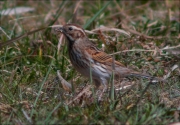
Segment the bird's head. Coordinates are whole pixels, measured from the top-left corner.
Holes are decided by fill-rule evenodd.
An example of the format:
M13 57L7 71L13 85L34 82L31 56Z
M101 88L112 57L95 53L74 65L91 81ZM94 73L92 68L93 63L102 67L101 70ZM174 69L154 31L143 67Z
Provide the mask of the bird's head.
M72 42L71 41L73 42L77 40L78 39L82 38L87 37L85 32L84 29L77 25L73 24L65 24L65 25L59 28L55 28L55 30L59 32L59 31L63 33L66 37L68 40L68 41Z

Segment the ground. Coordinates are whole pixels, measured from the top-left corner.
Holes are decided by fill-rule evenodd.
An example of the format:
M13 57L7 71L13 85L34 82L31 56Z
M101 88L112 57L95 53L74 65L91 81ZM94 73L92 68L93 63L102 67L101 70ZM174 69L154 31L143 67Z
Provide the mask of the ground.
M66 124L70 123L79 124L95 123L102 124L167 124L179 122L180 120L180 44L179 21L180 17L179 8L180 3L178 0L152 1L90 1L32 1L1 1L0 8L1 17L0 28L0 124L48 124L59 123ZM85 29L88 36L100 49L113 56L124 65L137 71L161 78L166 80L156 83L151 83L148 79L128 78L115 82L112 88L112 82L109 83L109 89L104 94L103 101L97 103L98 92L101 91L101 87L97 89L90 80L79 74L72 66L68 56L67 45L62 34L53 34L51 26L62 25L67 23L74 23L80 25ZM18 12L18 7L22 7ZM68 85L72 86L72 90Z

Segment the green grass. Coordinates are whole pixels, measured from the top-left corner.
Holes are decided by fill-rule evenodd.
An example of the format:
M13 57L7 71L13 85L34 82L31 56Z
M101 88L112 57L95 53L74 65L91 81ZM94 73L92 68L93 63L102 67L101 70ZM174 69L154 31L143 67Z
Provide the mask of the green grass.
M0 42L0 124L55 124L59 123L64 124L123 124L167 124L180 121L179 111L180 97L180 85L179 68L180 64L179 57L179 48L175 48L168 50L163 49L161 54L159 50L167 46L172 47L179 45L179 28L180 24L179 20L179 1L170 1L166 0L161 2L149 1L120 1L116 2L102 1L84 2L74 1L16 1L10 2L6 1L0 2L0 10L21 6L29 6L35 8L34 12L12 15L14 16L6 16L0 15L1 19ZM90 80L82 76L72 68L67 52L67 46L64 38L59 51L57 46L59 37L55 35L51 32L50 28L27 35L10 44L6 45L6 41L27 33L31 31L52 25L63 24L71 21L85 27L88 31L102 26L118 28L130 33L131 37L129 38L116 32L103 32L102 36L106 37L109 43L105 47L105 52L110 54L125 50L142 49L146 51L134 51L122 52L114 56L116 60L120 61L127 66L141 72L146 72L154 76L162 77L170 73L166 83L161 83L153 85L149 84L148 80L131 78L124 80L126 84L135 84L131 89L115 91L111 85L115 84L114 88L118 88L118 85L123 81L111 84L110 92L104 94L104 100L98 105L96 95L92 94L92 90L96 92L96 89L91 89L84 94L72 103L67 104L86 88L91 82L91 78ZM61 84L57 79L56 70L60 70L63 78L73 84L73 92L68 92L64 90ZM105 41L101 38L100 34L87 35L93 39L99 39L98 41L94 41L100 49ZM145 35L141 36L136 33L130 31L129 28ZM172 67L176 65L179 66L171 72ZM146 38L145 34L153 38ZM125 24L129 29L123 28ZM147 50L158 50L149 52Z

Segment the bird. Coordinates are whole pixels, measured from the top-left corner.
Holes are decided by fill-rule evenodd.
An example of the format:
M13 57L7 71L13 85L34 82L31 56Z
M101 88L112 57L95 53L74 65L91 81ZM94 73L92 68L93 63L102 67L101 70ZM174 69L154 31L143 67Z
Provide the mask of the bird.
M66 24L61 27L58 27L54 28L55 32L64 34L66 38L69 56L71 62L74 68L80 73L84 76L92 79L96 86L97 88L101 85L105 86L104 87L102 92L100 96L99 95L99 100L104 92L106 91L107 87L108 84L112 76L112 72L114 72L115 79L120 79L125 77L129 77L133 76L138 77L147 78L152 80L153 79L159 80L159 78L148 75L135 71L132 69L128 68L121 63L117 61L111 56L100 49L91 41L90 40L82 27L76 24Z

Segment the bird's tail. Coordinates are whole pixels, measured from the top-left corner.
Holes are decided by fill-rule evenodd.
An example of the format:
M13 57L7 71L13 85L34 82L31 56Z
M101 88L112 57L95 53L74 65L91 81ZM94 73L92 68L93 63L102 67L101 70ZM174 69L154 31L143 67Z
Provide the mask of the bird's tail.
M164 81L164 79L162 78L160 78L152 76L146 74L142 74L137 72L133 72L135 73L131 73L130 76L132 76L144 78L151 80L149 81L154 83Z

